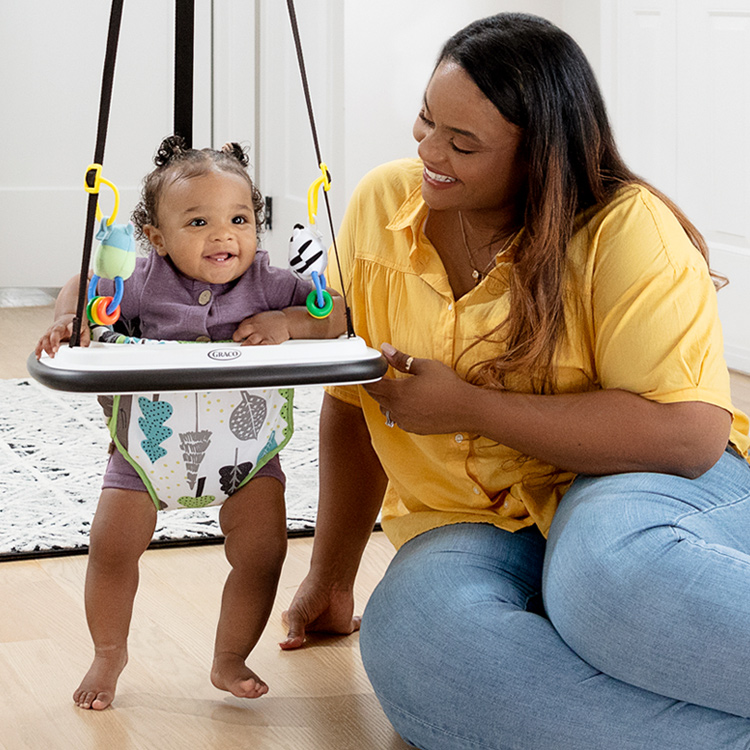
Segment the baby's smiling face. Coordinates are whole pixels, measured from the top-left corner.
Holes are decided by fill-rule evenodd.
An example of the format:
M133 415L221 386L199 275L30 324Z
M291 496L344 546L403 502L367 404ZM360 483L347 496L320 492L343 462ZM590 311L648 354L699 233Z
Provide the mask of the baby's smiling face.
M146 225L143 231L157 254L169 257L181 273L197 280L215 284L227 283L240 277L252 265L257 249L257 239L252 191L248 182L238 175L217 170L189 178L179 178L164 187L158 203L158 226Z

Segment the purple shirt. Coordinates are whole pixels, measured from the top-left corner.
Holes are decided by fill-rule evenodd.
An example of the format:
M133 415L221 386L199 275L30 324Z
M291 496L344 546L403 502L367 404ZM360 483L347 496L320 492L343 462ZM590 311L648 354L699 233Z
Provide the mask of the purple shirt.
M146 257L137 257L135 272L124 282L124 293L121 305L121 318L124 322L140 319L140 330L127 333L145 338L189 341L202 340L221 341L230 339L242 320L257 313L293 306L304 306L312 284L297 277L289 270L270 266L267 252L259 249L251 266L241 277L227 284L213 284L189 278L178 271L171 261L153 251ZM114 292L114 282L103 278L98 285L99 294L111 296Z

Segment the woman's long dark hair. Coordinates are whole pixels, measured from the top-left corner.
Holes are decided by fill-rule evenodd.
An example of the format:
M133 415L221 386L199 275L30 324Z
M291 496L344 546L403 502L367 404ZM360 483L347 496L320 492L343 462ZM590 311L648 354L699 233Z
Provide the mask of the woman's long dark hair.
M595 76L582 50L570 36L543 18L525 14L503 13L472 23L449 39L440 53L438 64L447 60L458 63L505 118L523 130L522 151L529 168L524 221L525 230L515 253L510 282L510 312L505 322L480 340L503 341L503 354L479 365L478 379L491 386L503 387L509 373L531 373L534 390L545 393L553 389L554 354L564 323L564 274L567 246L576 229L576 217L586 209L606 205L623 185L643 185L665 202L708 263L708 247L700 233L672 201L634 174L620 158Z

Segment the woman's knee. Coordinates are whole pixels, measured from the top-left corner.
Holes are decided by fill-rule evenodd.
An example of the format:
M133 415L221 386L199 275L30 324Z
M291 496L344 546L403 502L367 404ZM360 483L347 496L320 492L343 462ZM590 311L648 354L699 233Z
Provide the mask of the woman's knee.
M402 737L421 746L421 738L430 735L434 747L449 747L434 738L456 732L468 742L483 722L477 717L485 711L486 688L493 694L516 690L520 679L517 640L527 634L531 608L540 593L541 561L545 542L536 532L517 536L493 528L463 528L436 530L409 542L397 555L369 601L363 616L360 643L363 664L386 714Z
M584 659L603 669L602 654L611 652L613 643L621 643L624 650L635 632L632 623L638 619L644 596L649 596L665 582L658 580L658 560L665 557L677 541L671 521L675 516L677 500L653 490L654 475L634 474L603 477L585 477L577 480L564 498L550 530L545 558L543 580L543 597L547 614L558 633Z

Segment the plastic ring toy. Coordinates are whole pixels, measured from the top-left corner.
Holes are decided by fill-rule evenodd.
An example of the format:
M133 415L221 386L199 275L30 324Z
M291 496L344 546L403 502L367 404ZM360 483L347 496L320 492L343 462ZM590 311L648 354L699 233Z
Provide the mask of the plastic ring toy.
M309 313L313 317L321 319L327 317L332 312L334 304L333 299L329 292L323 290L322 293L324 301L323 306L318 306L318 291L314 290L308 294L306 301L306 306Z
M87 306L87 316L91 322L97 325L111 325L119 319L120 315L119 304L112 313L108 313L107 309L113 300L113 297L105 297L97 296L90 300Z
M100 297L95 309L98 320L97 322L103 325L112 325L120 318L120 308L118 304L114 309L110 314L109 307L113 301L113 297Z
M86 308L86 314L88 319L91 323L95 325L99 325L94 318L94 314L93 307L99 298L98 297L94 297L89 299Z

